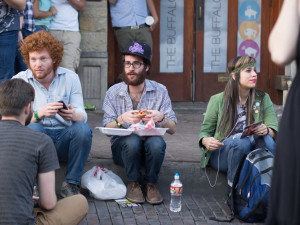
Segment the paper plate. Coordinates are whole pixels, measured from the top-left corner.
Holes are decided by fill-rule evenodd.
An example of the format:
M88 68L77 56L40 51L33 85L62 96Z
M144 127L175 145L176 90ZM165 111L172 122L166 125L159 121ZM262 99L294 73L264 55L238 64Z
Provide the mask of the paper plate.
M140 136L163 136L165 133L169 128L155 128L151 129L145 129L133 131L136 134Z
M112 128L101 127L97 127L94 129L99 129L100 132L107 135L123 136L127 136L129 135L134 131L126 129Z

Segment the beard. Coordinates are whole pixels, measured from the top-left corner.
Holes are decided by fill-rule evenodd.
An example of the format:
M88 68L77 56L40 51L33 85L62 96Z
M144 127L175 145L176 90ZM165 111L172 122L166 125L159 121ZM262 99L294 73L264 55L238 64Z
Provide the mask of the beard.
M30 125L30 123L33 113L31 109L30 112L25 121L25 125L26 127L29 123Z
M37 72L36 74L36 70L35 72L30 66L30 70L31 70L33 74L36 79L43 79L49 75L52 71L53 69L53 65L52 65L47 68L43 68L44 70L43 72L38 74Z
M138 73L133 72L125 73L125 71L123 68L123 74L124 74L123 78L124 82L128 85L135 86L137 86L141 84L145 81L147 72L144 68L142 71ZM129 75L136 75L136 78L133 80L129 79L128 76Z

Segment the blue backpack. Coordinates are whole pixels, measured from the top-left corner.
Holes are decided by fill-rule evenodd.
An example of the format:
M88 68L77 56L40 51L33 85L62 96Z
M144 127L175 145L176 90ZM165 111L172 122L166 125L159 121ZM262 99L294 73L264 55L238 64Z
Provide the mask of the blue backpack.
M246 222L263 222L266 217L267 213L267 207L269 196L274 157L272 153L268 149L264 148L259 148L254 150L247 154L241 162L237 171L234 178L232 188L229 197L228 204L232 211L232 215Z

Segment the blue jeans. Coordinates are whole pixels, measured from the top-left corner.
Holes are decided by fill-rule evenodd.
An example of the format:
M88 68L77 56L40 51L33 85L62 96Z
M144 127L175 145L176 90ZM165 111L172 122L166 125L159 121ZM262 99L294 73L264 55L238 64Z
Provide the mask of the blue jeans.
M10 79L14 74L14 66L17 48L18 35L18 31L8 31L10 32L6 32L0 33L0 82L5 81L3 80Z
M161 136L153 136L145 137L144 139L135 134L128 136L124 136L119 138L115 140L111 147L113 159L116 164L122 165L125 167L127 179L129 181L141 181L142 177L140 171L142 164L146 168L144 180L147 184L155 184L158 179L158 175L164 159L166 146L165 142Z
M256 145L255 140L251 141L249 137L247 137L240 139L240 134L236 135L233 135L223 141L224 145L220 148L212 152L209 162L212 167L219 170L223 172L227 172L227 178L230 183L232 183L237 169L240 162L244 155L249 153L250 151L255 149ZM264 139L267 149L270 150L274 155L275 149L275 143L273 139L270 135L265 135Z
M52 139L56 148L57 153L59 161L63 162L67 162L67 169L65 179L65 181L69 183L78 184L81 176L91 148L92 140L92 132L90 128L86 123L80 122L75 122L71 126L64 129L45 129L41 124L37 123L32 123L28 125L28 127L46 134Z

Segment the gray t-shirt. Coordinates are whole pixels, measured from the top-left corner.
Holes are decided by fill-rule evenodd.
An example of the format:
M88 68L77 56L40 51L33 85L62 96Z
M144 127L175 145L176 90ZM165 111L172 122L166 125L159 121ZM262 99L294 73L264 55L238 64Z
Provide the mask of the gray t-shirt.
M0 203L0 224L19 224L25 224L23 225L34 224L34 216L33 212L34 202L32 199L33 189L34 183L38 173L42 173L52 171L59 168L59 164L55 147L51 139L46 135L42 133L26 127L17 121L11 120L2 120L0 123Z

